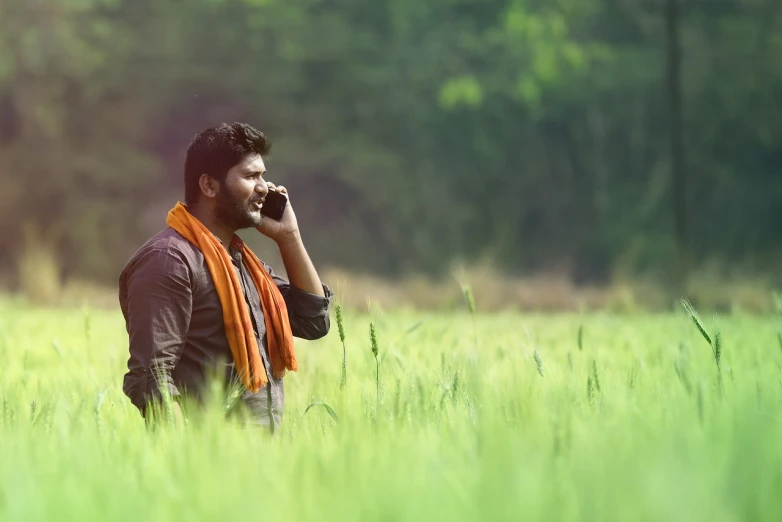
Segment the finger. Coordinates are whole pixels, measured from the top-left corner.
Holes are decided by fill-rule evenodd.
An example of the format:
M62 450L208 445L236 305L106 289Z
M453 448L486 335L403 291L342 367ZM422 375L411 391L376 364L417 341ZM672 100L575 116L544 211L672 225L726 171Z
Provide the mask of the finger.
M276 186L274 183L266 181L266 185L269 191L270 190L276 190Z
M286 187L282 186L277 186L276 189L279 192L285 194L287 194L287 190Z

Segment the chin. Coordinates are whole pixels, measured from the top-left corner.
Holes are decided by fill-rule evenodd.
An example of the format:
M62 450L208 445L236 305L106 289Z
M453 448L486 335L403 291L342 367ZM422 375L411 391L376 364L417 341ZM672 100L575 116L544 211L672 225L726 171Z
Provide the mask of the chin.
M248 213L236 221L237 224L236 229L242 229L255 228L259 226L263 221L263 215L258 215L250 214Z
M259 213L257 216L252 216L251 221L250 219L251 223L250 228L258 227L263 223L264 217L264 216Z

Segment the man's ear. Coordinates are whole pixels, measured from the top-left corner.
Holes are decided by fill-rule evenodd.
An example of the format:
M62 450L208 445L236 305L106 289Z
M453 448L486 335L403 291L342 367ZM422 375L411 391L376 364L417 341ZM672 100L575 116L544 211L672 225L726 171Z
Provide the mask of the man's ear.
M202 194L209 198L215 198L219 192L219 184L216 179L212 177L207 174L202 174L199 179L199 184Z

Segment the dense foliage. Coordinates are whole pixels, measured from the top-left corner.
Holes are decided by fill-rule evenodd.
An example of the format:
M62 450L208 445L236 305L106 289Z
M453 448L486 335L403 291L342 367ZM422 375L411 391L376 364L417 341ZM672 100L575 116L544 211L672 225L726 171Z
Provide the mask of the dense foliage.
M0 0L0 218L0 272L15 274L20 254L35 247L50 253L65 273L111 282L139 242L162 226L165 212L181 194L183 153L194 132L223 121L244 120L261 128L275 141L269 176L291 189L311 253L322 263L392 275L412 271L435 273L452 260L487 260L511 272L556 268L580 280L604 280L621 265L633 272L669 273L675 248L668 120L664 3L651 0L554 1L516 0L202 0L185 4L171 0ZM782 97L782 5L768 0L679 1L682 60L684 170L688 179L688 238L695 266L710 260L763 272L779 263L782 216L782 120L776 117Z

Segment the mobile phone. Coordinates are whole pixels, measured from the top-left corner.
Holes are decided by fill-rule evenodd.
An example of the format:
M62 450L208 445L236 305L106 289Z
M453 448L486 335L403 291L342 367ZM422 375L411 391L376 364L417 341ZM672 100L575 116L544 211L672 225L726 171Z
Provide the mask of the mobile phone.
M286 195L270 189L265 198L261 211L262 215L278 221L282 219L288 200Z

